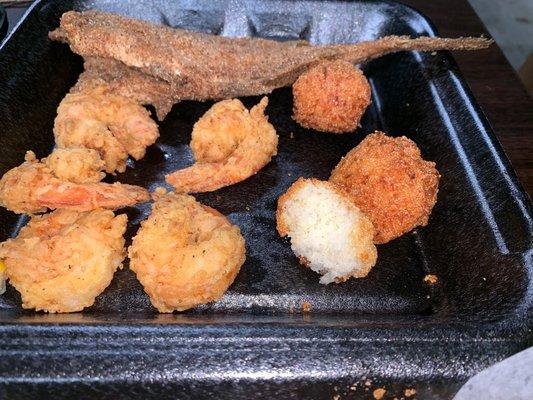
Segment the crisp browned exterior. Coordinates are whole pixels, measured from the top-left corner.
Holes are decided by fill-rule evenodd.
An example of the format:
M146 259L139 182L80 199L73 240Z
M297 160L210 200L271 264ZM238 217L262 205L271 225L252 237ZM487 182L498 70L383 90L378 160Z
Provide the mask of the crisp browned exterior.
M425 226L437 198L438 186L440 176L433 162L423 160L416 144L406 137L392 138L381 132L377 132L368 136L342 159L331 174L330 181L344 188L349 194L352 200L371 220L375 228L374 243L385 243L419 226Z
M325 132L338 133L352 132L358 127L361 118L371 101L371 90L368 81L360 70L347 61L338 60L330 62L323 62L303 73L296 81L293 86L293 117L301 126Z

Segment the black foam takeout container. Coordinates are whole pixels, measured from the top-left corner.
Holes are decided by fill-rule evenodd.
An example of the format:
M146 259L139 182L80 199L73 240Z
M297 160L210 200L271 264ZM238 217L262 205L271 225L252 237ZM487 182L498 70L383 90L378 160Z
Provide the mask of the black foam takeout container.
M180 314L158 315L127 265L92 306L81 314L51 315L22 310L19 295L11 286L0 299L0 398L52 397L57 398L250 398L367 398L376 387L385 387L390 397L414 386L419 398L448 399L468 377L483 368L532 344L532 207L484 115L475 102L449 52L392 54L362 66L372 86L373 102L356 134L327 135L301 128L291 119L292 101L290 87L272 92L267 112L280 137L279 155L255 176L236 185L196 197L220 211L241 228L247 244L247 260L233 285L221 300ZM239 1L95 1L37 1L0 50L0 173L22 163L25 151L32 149L42 158L54 148L52 129L57 106L82 71L82 60L63 44L48 41L47 32L58 26L60 15L69 9L100 9L178 27L231 36L255 36L279 39L306 39L313 43L356 42L391 34L436 35L435 27L417 11L393 2ZM376 128L394 136L405 135L418 143L424 158L435 161L442 176L437 204L427 225L378 248L379 261L367 278L323 286L315 273L298 265L288 242L276 235L274 215L277 198L300 176L326 179L340 158ZM127 171L113 179L153 189L164 182L164 174L193 163L188 146L192 125L213 103L180 102L160 125L161 137L142 160L131 163ZM0 213L1 240L13 236L27 220L3 209ZM147 204L125 210L129 217L128 244L151 207ZM439 282L431 286L422 281L425 274L436 274ZM242 99L248 107L258 102L260 97ZM301 312L303 301L311 304L311 313Z
M5 10L0 4L0 43L4 38L6 34L8 26L8 23Z

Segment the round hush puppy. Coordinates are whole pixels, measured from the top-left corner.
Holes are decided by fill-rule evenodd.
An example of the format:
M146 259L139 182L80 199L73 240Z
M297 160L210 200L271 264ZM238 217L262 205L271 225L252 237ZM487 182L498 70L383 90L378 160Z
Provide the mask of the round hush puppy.
M354 203L371 219L375 229L374 242L378 244L386 243L419 226L427 225L429 216L436 201L440 176L433 162L423 160L419 149L413 141L405 137L392 138L381 132L376 132L369 135L343 158L331 174L330 181L346 190Z
M331 133L343 133L355 131L360 122L361 118L371 101L371 88L366 78L360 70L347 61L338 60L323 62L311 68L297 79L293 86L293 106L294 120L303 127Z
M321 274L320 283L342 282L352 277L359 278L365 277L376 263L377 257L377 251L373 242L374 230L370 219L361 212L350 200L343 190L326 181L299 178L279 199L276 215L277 227L280 237L289 236L291 243L291 247L302 264Z

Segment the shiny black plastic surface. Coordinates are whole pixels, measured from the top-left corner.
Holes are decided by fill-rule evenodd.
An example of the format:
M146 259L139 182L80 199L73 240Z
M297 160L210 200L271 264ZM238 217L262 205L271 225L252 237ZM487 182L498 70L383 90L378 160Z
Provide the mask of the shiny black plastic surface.
M131 398L161 397L192 398L234 398L255 396L262 398L366 398L375 387L386 386L390 395L415 386L421 398L447 399L471 374L531 344L533 286L531 205L487 122L463 81L449 52L431 53L403 53L387 56L362 66L373 90L373 101L356 134L330 135L303 129L292 120L292 95L289 87L272 92L267 112L280 137L278 156L255 176L236 185L196 197L221 212L241 228L247 243L247 260L237 278L222 300L181 314L157 315L129 268L117 272L112 283L91 308L80 314L48 315L21 310L19 294L10 286L0 300L0 397ZM36 1L24 21L0 49L0 174L21 163L27 149L45 157L53 147L52 127L57 106L82 71L81 59L62 44L49 42L47 32L58 25L60 14L70 9L102 9L173 26L232 36L257 36L278 39L305 39L315 43L356 42L390 34L433 35L437 32L421 14L401 4L384 2L244 1L94 1ZM426 159L435 161L442 176L438 200L428 225L378 248L379 261L367 278L336 285L320 286L317 274L299 265L287 241L276 235L274 215L277 199L299 175L326 179L340 158L375 128L414 139ZM213 103L180 102L160 124L161 137L141 161L131 163L127 171L115 179L153 189L164 184L164 174L192 163L189 144L192 125ZM2 209L0 213L0 240L13 235L26 220ZM148 204L125 210L129 218L128 243L150 210ZM430 273L439 276L436 286L425 285L423 277ZM310 302L312 312L302 315L301 303ZM260 97L242 99L248 107L258 102ZM362 382L369 379L373 382L367 392Z
M8 24L8 22L5 10L0 4L0 42L3 40L7 32Z

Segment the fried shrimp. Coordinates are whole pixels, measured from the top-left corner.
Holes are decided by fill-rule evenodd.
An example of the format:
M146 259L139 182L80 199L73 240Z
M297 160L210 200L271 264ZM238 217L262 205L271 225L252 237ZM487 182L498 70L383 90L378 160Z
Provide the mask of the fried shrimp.
M199 203L191 196L157 191L154 195L155 201L150 217L141 223L141 227L129 249L130 267L136 274L154 306L161 312L181 311L219 299L233 282L245 259L245 243L238 227L231 224L225 217L215 210Z
M34 153L30 151L26 152L25 162L7 172L0 180L0 205L16 213L36 213L43 212L48 209L66 208L79 211L87 211L99 208L115 209L149 200L149 193L143 188L136 186L117 183L112 184L97 182L99 175L101 164L92 153L78 149L64 149L60 152L54 151L48 158L38 161ZM77 169L80 173L73 182L68 180ZM68 170L69 165L73 166L72 172Z
M293 92L294 104L293 109L295 121L302 126L324 132L339 133L352 132L357 128L363 115L371 100L371 90L368 81L360 70L347 61L339 60L335 61L323 62L304 73L297 79L293 86Z
M215 104L195 123L192 134L191 147L196 163L190 167L175 172L166 176L166 181L173 186L177 192L188 193L213 191L242 181L255 174L269 162L273 156L277 154L278 137L274 127L269 123L264 111L268 103L268 98L264 97L258 104L248 111L240 101L236 99L222 101Z
M299 258L301 263L322 275L320 283L342 282L352 277L358 278L365 277L376 263L377 257L377 251L372 241L374 234L374 230L369 218L360 211L343 191L327 181L300 178L279 198L276 215L277 229L281 237L289 236L292 250Z
M103 171L105 164L100 157L98 152L92 149L80 148L74 148L62 149L58 148L53 151L52 154L43 160L44 164L49 168L58 179L78 183L95 183L100 181L106 176Z
M380 131L369 135L343 158L331 174L330 181L346 190L354 203L371 219L375 229L374 242L379 244L388 242L419 226L427 225L429 216L436 201L440 176L435 167L435 163L423 160L420 151L415 143L406 137L391 138Z
M70 210L59 210L40 216L33 216L29 223L22 228L17 238L8 240L0 244L0 258L6 266L7 277L12 285L21 293L23 308L41 310L49 312L76 312L92 305L96 297L109 285L116 270L121 267L125 254L123 235L126 229L127 215L115 216L112 211L99 209L82 213Z
M126 169L126 161L129 155L138 160L144 156L146 147L154 143L159 135L158 128L155 122L151 119L148 111L137 103L125 97L107 93L97 88L87 92L67 94L57 109L58 113L54 123L54 133L58 148L83 147L97 150L100 154L105 163L105 169L107 173L122 172Z

